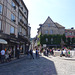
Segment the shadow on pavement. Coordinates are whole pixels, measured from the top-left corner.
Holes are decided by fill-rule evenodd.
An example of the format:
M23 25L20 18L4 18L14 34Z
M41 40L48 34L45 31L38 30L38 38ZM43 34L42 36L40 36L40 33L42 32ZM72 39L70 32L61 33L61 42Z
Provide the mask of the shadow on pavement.
M10 64L6 66L0 67L0 75L57 75L57 72L53 61L51 61L51 60L44 57L40 56L40 58L36 59L37 58L31 59L27 57L28 58L24 57L26 58L22 60L12 64Z

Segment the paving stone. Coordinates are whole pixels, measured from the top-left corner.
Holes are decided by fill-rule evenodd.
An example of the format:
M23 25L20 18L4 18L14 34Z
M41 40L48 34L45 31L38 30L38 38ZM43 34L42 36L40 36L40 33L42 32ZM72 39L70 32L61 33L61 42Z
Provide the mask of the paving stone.
M20 59L16 62L11 63L0 67L0 75L74 75L75 73L75 61L67 60L63 59L65 58L57 57L52 57L54 56L48 57L44 56L40 56L40 58L38 59L34 58L36 59L30 59L25 57L22 59Z

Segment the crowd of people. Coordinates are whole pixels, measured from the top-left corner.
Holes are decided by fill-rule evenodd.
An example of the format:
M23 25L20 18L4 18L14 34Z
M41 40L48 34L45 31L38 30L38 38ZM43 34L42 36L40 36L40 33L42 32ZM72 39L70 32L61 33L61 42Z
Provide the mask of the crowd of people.
M61 51L60 57L65 56L66 57L70 57L70 49L65 48L64 47Z
M54 55L53 49L45 48L42 50L41 50L37 48L34 50L35 52L35 56L33 53L33 50L31 48L28 52L28 56L33 59L34 59L34 56L36 57L35 58L39 58L39 54L40 56L42 52L43 54L44 55L48 57L50 55Z
M46 48L44 49L43 50L43 55L44 55L48 57L49 55L53 55L54 54L53 49Z
M0 62L2 63L6 62L10 62L12 57L13 59L14 57L14 52L10 49L2 49L0 52ZM20 51L18 47L16 53L16 58L19 59L20 53Z
M2 49L0 52L0 62L2 63L7 62L11 60L11 50L8 50L4 49L6 50Z
M29 57L34 59L33 50L34 49L30 49L28 52L28 55ZM39 49L36 48L35 53L35 57L38 58L39 58Z
M3 48L0 52L0 62L2 63L11 61L12 53L11 49L5 50L7 49L4 50ZM52 48L53 49L46 48L39 50L41 49L36 48L35 53L35 57L36 59L39 58L39 55L42 54L48 57L50 55L54 55L54 51L56 51L56 49ZM65 48L60 50L58 48L58 51L61 51L60 57L64 56L69 57L70 57L70 49ZM33 49L29 49L31 50L28 50L27 55L32 59L34 59ZM16 55L17 59L19 59L20 53L20 51L18 47L17 50L17 57Z

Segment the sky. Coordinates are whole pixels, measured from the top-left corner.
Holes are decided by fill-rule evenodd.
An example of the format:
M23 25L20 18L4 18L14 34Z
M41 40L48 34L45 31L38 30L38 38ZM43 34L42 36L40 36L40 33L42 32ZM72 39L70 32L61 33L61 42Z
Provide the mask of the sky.
M39 24L43 24L46 20L48 17L49 15L50 17L54 22L58 22L59 24L63 26L67 29L71 29L69 28L74 27L75 29L75 0L24 0L24 2L29 11L28 22L30 24L31 28L31 36L32 38L36 36L37 34L37 28L39 28Z

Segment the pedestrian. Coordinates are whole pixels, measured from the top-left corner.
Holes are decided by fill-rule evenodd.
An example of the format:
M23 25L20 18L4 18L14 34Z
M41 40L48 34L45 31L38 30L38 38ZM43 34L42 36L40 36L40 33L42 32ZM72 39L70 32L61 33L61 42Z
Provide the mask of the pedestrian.
M49 54L49 49L47 47L47 58Z
M5 61L8 62L9 60L9 52L10 51L6 50L5 55Z
M19 59L20 51L19 46L17 49L17 59Z
M9 56L9 61L11 61L11 50L9 48L8 52Z
M32 56L30 57L34 59L33 52L32 48L31 50L30 48L30 55Z
M3 48L1 51L1 63L4 63L5 57L5 50Z
M66 47L65 52L65 57L69 56L68 55L68 49Z
M68 49L68 57L70 57L70 49Z
M27 53L28 58L30 58L30 50L28 50Z
M36 58L39 58L39 51L40 50L36 49Z
M53 56L54 53L52 48L52 52L51 50Z
M1 61L1 51L0 53L0 63Z
M64 56L63 55L63 48L61 51L60 57Z
M51 48L50 50L50 56L51 54Z

